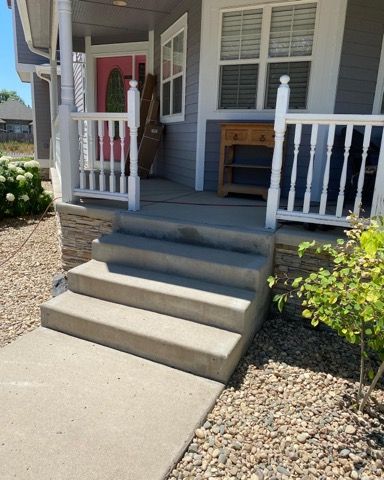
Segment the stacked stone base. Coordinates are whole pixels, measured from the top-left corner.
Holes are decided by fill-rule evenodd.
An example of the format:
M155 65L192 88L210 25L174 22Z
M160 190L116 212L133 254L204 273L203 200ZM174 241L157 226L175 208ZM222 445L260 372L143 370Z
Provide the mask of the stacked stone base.
M92 242L93 240L113 231L113 219L100 218L77 214L73 214L59 211L59 218L61 230L61 240L63 268L68 270L88 261L91 259Z
M306 277L311 273L318 271L320 267L327 269L331 268L330 258L324 255L319 255L309 251L301 258L297 255L297 246L281 244L275 244L274 275L281 279L287 278L292 279L299 277ZM284 309L283 316L291 318L302 318L301 314L303 309L301 305L301 299L294 296L288 300ZM273 295L291 291L290 287L282 282L280 282L273 290Z

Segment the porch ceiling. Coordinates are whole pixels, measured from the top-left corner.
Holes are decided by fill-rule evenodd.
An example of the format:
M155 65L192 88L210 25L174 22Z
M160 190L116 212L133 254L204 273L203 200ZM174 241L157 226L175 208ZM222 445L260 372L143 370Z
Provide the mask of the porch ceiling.
M154 28L156 24L171 12L175 6L181 2L181 0L127 0L127 6L122 7L114 6L112 0L74 0L73 5L73 37L82 38L86 36L92 36L92 43L110 43L134 41L145 41L148 37L148 31Z

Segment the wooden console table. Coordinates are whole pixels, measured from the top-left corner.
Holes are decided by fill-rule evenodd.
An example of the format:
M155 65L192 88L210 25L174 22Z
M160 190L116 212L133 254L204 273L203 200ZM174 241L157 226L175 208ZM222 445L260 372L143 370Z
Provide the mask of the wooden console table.
M237 184L233 182L233 173L234 169L248 169L271 170L272 158L273 153L275 132L273 123L226 123L221 125L221 142L220 155L219 174L218 195L225 196L230 192L234 193L255 194L260 195L266 200L268 191L268 187L264 186L258 186L247 184ZM252 163L238 163L234 161L235 157L235 148L237 145L250 146L264 146L272 149L270 165L261 165L257 163L257 159Z

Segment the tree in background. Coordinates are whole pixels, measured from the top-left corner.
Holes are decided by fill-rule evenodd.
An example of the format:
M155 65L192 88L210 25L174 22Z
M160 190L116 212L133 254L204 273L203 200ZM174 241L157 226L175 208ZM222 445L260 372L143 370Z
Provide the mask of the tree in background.
M25 105L25 103L22 98L18 95L16 91L3 89L1 90L0 91L0 103L2 103L8 100L16 100Z

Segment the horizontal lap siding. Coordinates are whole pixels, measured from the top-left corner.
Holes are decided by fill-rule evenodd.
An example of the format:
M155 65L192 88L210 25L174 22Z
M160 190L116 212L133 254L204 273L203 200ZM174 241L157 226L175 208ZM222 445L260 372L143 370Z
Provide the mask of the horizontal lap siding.
M49 89L48 82L39 78L36 74L33 74L33 99L34 103L36 136L35 140L38 159L50 159L50 153L49 149L51 134L50 116L49 97Z
M338 85L335 109L335 113L358 114L371 114L374 100L384 27L384 0L349 0L348 5L342 50Z
M15 13L16 33L17 61L21 64L28 64L37 65L42 64L47 62L47 58L32 53L28 46L26 42L18 9L17 5L15 0L14 5Z
M159 175L176 182L189 186L194 188L195 182L197 125L199 78L200 41L201 23L201 0L184 0L155 30L155 70L158 80L158 88L160 93L161 44L160 39L161 34L166 30L186 12L188 12L187 55L185 122L170 124L165 125L165 131L157 162L156 171Z

